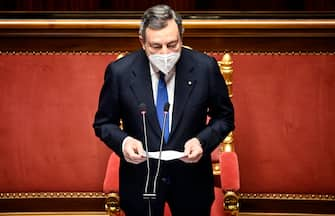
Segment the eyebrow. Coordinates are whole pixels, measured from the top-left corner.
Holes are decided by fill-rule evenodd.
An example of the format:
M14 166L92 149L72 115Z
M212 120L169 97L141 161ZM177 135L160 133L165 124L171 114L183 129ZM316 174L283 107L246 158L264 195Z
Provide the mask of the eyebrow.
M156 45L162 46L163 44L156 42L152 42L154 43L149 43L151 47L152 46L158 46ZM174 40L167 43L166 45L170 45L176 43L178 43L179 40L177 39L178 40Z
M173 40L175 41L172 41L166 44L168 45L175 44L173 43L178 43L178 40Z

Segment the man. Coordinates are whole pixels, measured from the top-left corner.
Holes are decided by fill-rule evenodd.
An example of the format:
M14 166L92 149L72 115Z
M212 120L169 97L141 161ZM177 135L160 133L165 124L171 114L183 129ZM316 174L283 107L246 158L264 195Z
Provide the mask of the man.
M211 206L214 199L214 186L210 154L234 127L234 115L233 106L229 98L227 88L215 59L202 53L190 50L182 47L182 38L183 30L181 17L168 6L164 5L157 5L145 11L139 33L139 39L142 46L141 50L134 52L108 65L106 70L104 83L100 94L98 110L95 117L94 126L96 135L108 145L120 158L119 180L120 204L127 216L163 216L164 203L168 202L173 216L205 216L210 215ZM148 159L145 152L159 151L163 129L168 136L164 138L162 150L174 150L183 152L185 156L179 159L160 162L156 159ZM146 199L142 196L154 191L155 183L157 187L154 199ZM168 112L163 112L162 100L170 105ZM143 126L143 117L145 111L145 122L147 126ZM123 129L119 128L121 118L123 123ZM145 148L145 140L147 140L148 149ZM206 125L207 116L211 118ZM154 175L158 175L156 183Z

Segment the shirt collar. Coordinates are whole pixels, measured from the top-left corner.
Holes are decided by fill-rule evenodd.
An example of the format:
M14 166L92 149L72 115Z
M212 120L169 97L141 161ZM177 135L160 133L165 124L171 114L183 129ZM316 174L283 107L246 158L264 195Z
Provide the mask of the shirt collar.
M149 63L150 67L150 72L152 77L154 75L159 77L158 73L160 72L158 68L156 68L153 64ZM172 78L175 73L176 70L175 69L176 67L175 66L166 74L165 75L165 79L167 83L171 78Z

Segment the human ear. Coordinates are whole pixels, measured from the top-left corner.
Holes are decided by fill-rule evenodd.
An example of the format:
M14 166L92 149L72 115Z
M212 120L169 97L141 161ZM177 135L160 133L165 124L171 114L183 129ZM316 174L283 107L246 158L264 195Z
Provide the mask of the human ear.
M145 49L145 43L143 38L140 34L139 36L139 40L143 49L144 51Z

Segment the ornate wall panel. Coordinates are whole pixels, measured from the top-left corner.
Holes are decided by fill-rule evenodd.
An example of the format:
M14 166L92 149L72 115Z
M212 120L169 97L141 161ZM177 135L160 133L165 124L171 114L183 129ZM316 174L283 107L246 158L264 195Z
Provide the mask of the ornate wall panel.
M0 177L0 211L41 209L41 202L52 209L74 210L84 206L96 211L105 197L101 192L103 175L109 152L94 136L91 125L105 66L121 52L130 51L140 48L137 37L138 21L133 19L121 20L99 19L29 19L15 20L0 20L0 48L1 104ZM234 82L234 104L236 108L237 126L235 133L235 147L239 156L241 175L241 211L313 212L334 213L335 188L332 183L335 177L334 169L332 126L334 119L334 103L332 97L334 82L335 21L331 19L295 20L246 20L242 19L222 20L191 20L185 20L186 30L184 40L185 44L219 58L226 52L233 52ZM30 205L23 205L21 200L30 200Z
M335 19L274 19L270 20L258 19L203 19L187 19L183 21L185 26L184 43L187 45L202 51L256 52L269 52L273 51L278 52L333 52L335 49ZM139 21L136 19L2 19L0 22L0 51L7 51L108 51L116 51L114 50L127 51L134 50L140 47L138 40L138 33Z

